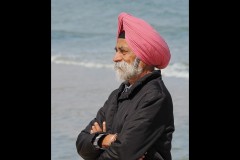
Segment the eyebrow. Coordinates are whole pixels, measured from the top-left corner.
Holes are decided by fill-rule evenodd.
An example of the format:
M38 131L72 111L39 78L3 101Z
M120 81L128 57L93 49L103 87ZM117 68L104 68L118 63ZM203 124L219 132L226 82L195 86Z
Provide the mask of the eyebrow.
M116 48L118 47L114 47L115 50L119 49L122 50L128 50L128 48L121 46L120 47Z

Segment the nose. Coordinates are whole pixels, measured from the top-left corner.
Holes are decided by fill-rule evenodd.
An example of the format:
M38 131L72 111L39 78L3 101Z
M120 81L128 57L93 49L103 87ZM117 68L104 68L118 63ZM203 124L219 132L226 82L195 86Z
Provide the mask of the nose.
M115 54L114 58L113 56L113 61L116 62L118 62L122 60L122 56L119 52L118 50Z

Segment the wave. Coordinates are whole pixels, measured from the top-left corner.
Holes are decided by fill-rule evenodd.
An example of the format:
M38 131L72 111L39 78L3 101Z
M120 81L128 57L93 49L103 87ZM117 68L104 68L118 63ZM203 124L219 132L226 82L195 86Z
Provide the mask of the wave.
M72 57L56 56L51 56L51 61L52 63L61 64L73 65L77 65L89 68L106 68L113 69L113 64L109 64L99 63L93 62L87 61L89 62L82 61L78 59L73 56Z
M74 57L68 57L57 55L53 56L51 56L51 62L57 64L76 65L88 68L99 68L114 69L114 65L112 62L111 64L107 63L99 62L87 61L83 61L73 56ZM162 69L162 75L168 77L187 78L188 80L189 76L189 66L188 64L180 63L172 63L174 64L170 64L164 69Z
M188 79L189 77L189 65L182 63L172 63L174 64L170 64L164 69L162 69L162 72L163 76L171 77L186 78Z

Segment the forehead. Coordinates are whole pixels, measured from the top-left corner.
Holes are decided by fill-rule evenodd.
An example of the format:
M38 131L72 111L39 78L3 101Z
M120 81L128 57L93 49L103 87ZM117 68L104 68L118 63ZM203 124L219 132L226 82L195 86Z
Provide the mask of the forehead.
M117 41L116 47L123 47L128 48L128 45L125 39L121 38L118 38Z
M122 38L119 38L117 39L116 50L121 49L119 50L123 50L127 52L127 54L123 54L126 56L132 59L135 59L136 56L130 47L130 45L129 47L126 40Z

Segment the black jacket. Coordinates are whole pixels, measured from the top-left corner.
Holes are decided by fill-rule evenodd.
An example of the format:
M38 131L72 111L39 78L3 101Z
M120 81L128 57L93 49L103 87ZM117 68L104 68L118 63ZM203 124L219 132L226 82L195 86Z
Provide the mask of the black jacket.
M164 84L162 80L160 69L158 70L146 75L133 84L133 85L128 92L123 92L125 84L123 82L119 88L112 92L102 108L101 107L96 116L78 136L76 143L77 151L82 158L86 160L136 160L146 153L145 159L154 160L171 160L171 147L172 135L174 131L173 105L171 96ZM100 125L104 121L106 121L107 133L117 133L117 139L107 150L95 149L91 142L95 134L90 134L91 127L96 120Z

